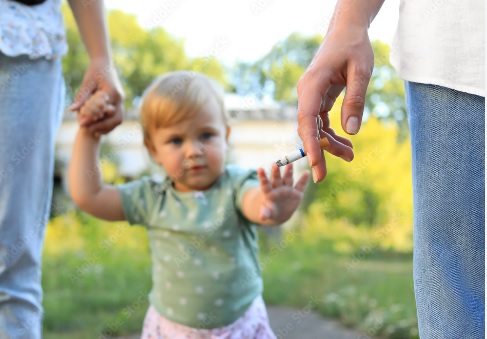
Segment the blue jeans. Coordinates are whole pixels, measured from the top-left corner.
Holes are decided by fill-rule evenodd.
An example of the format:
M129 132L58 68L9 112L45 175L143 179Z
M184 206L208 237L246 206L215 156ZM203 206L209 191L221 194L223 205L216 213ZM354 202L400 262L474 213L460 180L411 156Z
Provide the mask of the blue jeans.
M48 61L44 59L30 60L26 57L9 58L0 53L0 253L0 338L37 339L41 337L42 306L41 271L41 257L45 226L49 216L53 173L55 136L61 121L64 95L64 82L62 76L61 60L57 59Z
M416 300L420 338L476 339L484 338L484 278L485 242L484 238L485 206L485 102L483 97L473 95L438 86L406 82L406 92L409 120L411 129L414 214L414 285Z

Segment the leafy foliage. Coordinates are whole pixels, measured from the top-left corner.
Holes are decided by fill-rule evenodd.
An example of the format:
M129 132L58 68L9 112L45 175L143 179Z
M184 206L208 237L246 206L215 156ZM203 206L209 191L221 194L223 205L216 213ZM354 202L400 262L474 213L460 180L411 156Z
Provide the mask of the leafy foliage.
M307 209L309 219L321 223L327 223L333 221L341 221L349 227L364 227L378 229L387 228L387 237L383 237L377 246L384 248L401 251L410 251L412 244L412 201L410 144L408 139L401 142L397 142L397 124L381 122L376 117L371 117L362 127L360 133L350 138L354 146L355 158L350 164L327 153L325 155L328 173L326 179L320 184L311 186L307 193L308 205ZM339 108L342 98L338 98L338 105L331 110L330 117L332 126L340 127L340 113Z
M108 22L114 61L119 73L126 95L126 103L129 108L134 104L134 100L141 95L146 87L158 76L166 72L185 69L201 72L213 78L221 83L226 85L225 72L219 61L213 58L188 58L185 51L183 40L174 38L162 28L158 27L148 30L143 29L139 24L136 17L118 10L113 10L108 12ZM76 90L80 85L89 59L82 43L72 14L68 6L64 4L63 9L67 34L67 39L70 50L63 60L66 81L69 95L72 97Z
M374 52L374 70L367 91L366 102L366 106L364 114L366 119L370 114L384 121L395 121L399 127L398 134L399 141L406 139L408 132L408 124L405 103L405 95L403 81L397 77L396 73L389 61L390 45L380 41L373 41L372 45Z
M235 77L237 92L243 94L253 94L261 98L266 95L272 97L278 101L294 104L297 100L295 89L297 82L311 61L321 41L321 37L317 35L310 37L305 37L298 33L293 33L284 40L274 45L270 52L254 63L242 63L236 68Z

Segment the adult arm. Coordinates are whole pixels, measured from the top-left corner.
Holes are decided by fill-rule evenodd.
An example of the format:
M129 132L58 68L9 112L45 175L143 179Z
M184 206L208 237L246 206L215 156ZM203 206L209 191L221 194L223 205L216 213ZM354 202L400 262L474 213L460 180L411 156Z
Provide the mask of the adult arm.
M324 179L326 175L326 162L318 141L316 117L320 115L323 121L323 128L320 132L319 138L326 137L331 144L325 150L350 162L354 156L351 142L347 139L337 135L330 126L328 115L342 89L347 88L341 108L341 120L342 128L349 134L357 134L360 128L364 108L366 91L373 69L373 53L368 34L370 24L380 9L385 0L338 0L325 37L313 59L297 85L298 99L298 133L303 142L312 171L313 181L318 182Z
M73 103L70 108L73 112L79 110L90 96L97 91L101 90L109 95L109 103L113 105L115 109L107 114L101 119L97 121L86 120L81 122L83 126L87 126L92 133L100 134L104 134L109 132L122 122L123 114L122 107L124 99L124 93L119 79L113 63L105 15L104 4L102 0L88 0L84 1L74 0L68 0L79 30L81 38L86 48L90 58L90 63L85 73L82 83Z

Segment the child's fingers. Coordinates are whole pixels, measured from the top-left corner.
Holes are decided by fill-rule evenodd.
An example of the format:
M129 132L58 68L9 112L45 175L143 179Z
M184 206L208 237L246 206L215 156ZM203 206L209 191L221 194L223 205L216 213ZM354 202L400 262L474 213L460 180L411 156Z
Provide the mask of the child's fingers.
M85 125L92 120L90 112L84 105L83 107L81 107L78 113L78 120L81 126Z
M97 91L90 96L79 109L78 116L78 121L81 127L86 127L92 125L103 119L105 115L113 116L115 111L115 107L109 103L109 95L102 91Z
M279 187L282 186L282 181L279 166L278 168L277 164L273 164L271 171L271 184L273 188Z
M105 105L101 102L97 100L90 99L81 107L79 111L79 115L83 116L90 119L91 120L96 120L98 117L103 115L104 107Z
M102 116L104 112L107 108L109 104L109 97L105 92L101 91L98 91L92 95L86 102L83 107L85 107L90 111L91 115Z
M309 176L310 175L308 171L305 171L298 181L294 187L294 188L300 192L304 192L305 187L306 187Z
M105 111L107 104L105 95L96 95L89 99L89 100L86 104L90 110L94 113L102 114L104 110Z
M269 181L266 175L264 170L261 168L260 167L257 171L258 176L260 183L262 191L264 194L268 194L272 189L271 183Z
M108 103L110 101L110 97L109 94L101 90L99 91L97 91L94 95L101 98L105 103Z
M109 117L113 116L116 112L116 108L115 106L111 104L107 104L106 108L105 109L105 116L109 116Z
M290 186L294 185L293 184L293 163L286 165L284 169L283 180L283 185Z
M106 103L109 102L110 97L109 96L107 93L101 90L98 90L90 96L88 100L96 100L101 101Z

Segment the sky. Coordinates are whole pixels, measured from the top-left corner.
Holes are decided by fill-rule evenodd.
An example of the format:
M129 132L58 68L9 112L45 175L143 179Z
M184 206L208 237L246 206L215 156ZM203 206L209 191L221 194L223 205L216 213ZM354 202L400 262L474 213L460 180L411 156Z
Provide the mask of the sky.
M169 0L162 1L151 0L104 0L109 9L119 9L137 16L140 25L145 28L160 26L174 36L184 40L187 54L191 57L200 57L213 56L225 63L230 64L239 61L254 61L266 54L277 42L284 39L293 32L299 32L306 35L324 34L337 0L301 0L297 1L283 0ZM399 0L387 0L368 31L371 39L378 39L391 44L397 23L399 4Z

